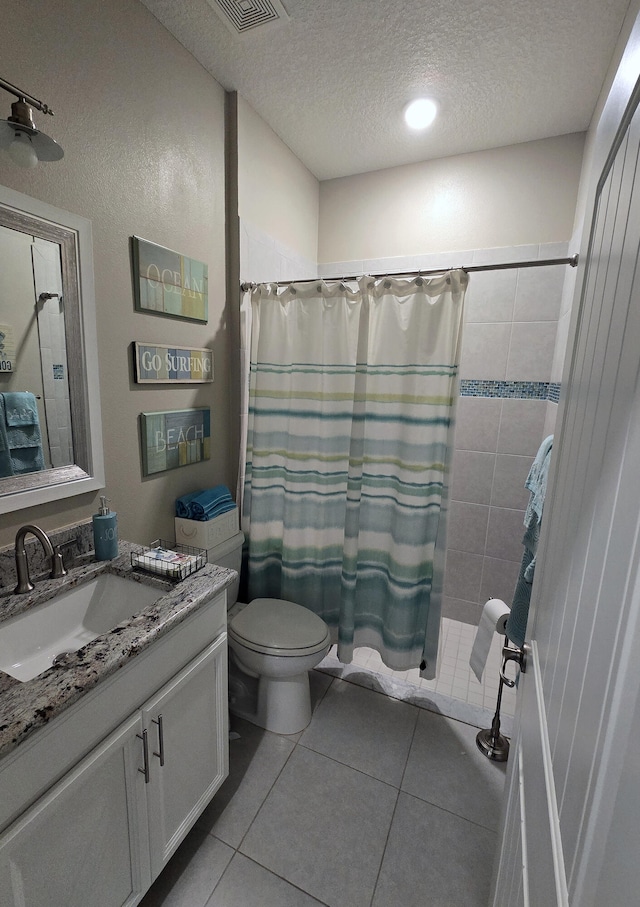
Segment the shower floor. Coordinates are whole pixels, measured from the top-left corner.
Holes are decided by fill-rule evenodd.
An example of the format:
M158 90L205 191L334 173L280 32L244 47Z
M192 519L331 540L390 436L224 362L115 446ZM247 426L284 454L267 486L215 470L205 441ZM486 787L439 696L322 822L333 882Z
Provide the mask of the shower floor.
M489 726L495 710L498 689L503 637L494 634L481 683L477 680L469 665L469 659L477 630L475 626L443 617L441 631L438 677L433 680L420 679L418 668L403 672L393 671L385 666L376 650L362 647L355 650L351 665L342 665L337 659L334 646L317 669L365 687L377 689L395 698L401 699L480 727ZM508 735L511 729L516 700L515 690L504 686L501 713L502 730Z

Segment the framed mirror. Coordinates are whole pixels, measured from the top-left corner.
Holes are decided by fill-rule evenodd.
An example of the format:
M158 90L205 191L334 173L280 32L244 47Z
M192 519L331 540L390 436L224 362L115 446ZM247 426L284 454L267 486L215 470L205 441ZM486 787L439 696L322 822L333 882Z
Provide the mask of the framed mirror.
M90 221L0 186L0 514L104 488L104 473L100 408L91 226Z

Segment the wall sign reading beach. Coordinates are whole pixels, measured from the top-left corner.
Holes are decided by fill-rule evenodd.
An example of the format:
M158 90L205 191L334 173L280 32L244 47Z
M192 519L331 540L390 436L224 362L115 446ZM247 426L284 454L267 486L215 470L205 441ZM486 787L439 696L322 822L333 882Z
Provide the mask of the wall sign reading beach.
M143 476L146 476L210 459L210 407L182 410L141 413L140 418Z
M203 322L208 321L208 269L207 265L135 236L132 236L132 249L134 276L135 304L137 310L158 313Z
M189 348L181 348L174 345L143 343L135 341L134 347L135 379L137 383L204 383L213 381L213 351L209 349Z

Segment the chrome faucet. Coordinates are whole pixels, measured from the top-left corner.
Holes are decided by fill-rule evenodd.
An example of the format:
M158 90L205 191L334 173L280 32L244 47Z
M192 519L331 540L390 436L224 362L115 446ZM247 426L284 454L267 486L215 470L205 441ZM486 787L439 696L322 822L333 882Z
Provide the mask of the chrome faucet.
M50 578L59 578L67 574L64 566L61 552L59 546L54 547L47 534L36 525L27 524L21 527L16 534L15 545L15 556L17 580L17 585L14 591L15 594L21 594L33 590L34 586L30 579L25 544L25 536L30 533L36 536L42 545L45 554L51 558L51 569Z

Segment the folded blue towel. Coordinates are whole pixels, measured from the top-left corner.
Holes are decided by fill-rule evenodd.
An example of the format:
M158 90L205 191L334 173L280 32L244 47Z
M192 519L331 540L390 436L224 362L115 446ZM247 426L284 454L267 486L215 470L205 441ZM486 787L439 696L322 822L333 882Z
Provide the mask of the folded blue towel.
M235 509L235 504L228 489L222 484L209 489L184 495L176 500L176 516L201 521L207 521Z
M191 512L190 507L191 501L201 492L193 492L184 495L176 499L175 504L175 512L177 517L186 518L191 518Z
M8 392L3 394L5 406L5 413L6 423L8 427L24 426L39 426L39 421L36 398L31 392Z
M214 508L209 508L201 513L199 512L194 512L192 519L199 521L209 521L235 509L237 505L232 501L228 502L223 502Z
M205 490L198 494L190 503L190 509L193 519L202 520L208 520L220 515L232 509L235 505L231 497L229 490L223 485L219 485L209 489Z

